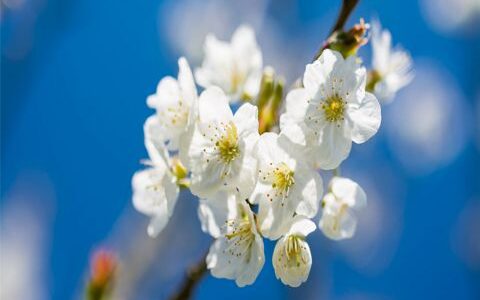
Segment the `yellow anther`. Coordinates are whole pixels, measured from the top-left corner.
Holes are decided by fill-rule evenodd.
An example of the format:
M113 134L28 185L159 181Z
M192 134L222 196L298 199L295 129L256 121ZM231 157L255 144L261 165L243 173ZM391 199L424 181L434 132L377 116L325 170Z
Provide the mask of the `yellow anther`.
M329 98L322 104L322 108L324 111L326 120L331 122L335 122L343 120L344 117L345 103L338 95L336 95Z

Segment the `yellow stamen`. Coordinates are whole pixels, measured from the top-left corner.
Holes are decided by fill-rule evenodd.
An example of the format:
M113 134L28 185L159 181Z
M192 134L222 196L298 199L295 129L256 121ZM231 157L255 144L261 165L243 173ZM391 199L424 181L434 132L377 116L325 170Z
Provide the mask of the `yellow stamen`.
M227 164L233 161L239 156L240 152L238 144L238 136L237 129L234 123L231 122L225 126L225 131L223 135L219 138L215 145L217 147L222 161Z
M295 182L294 177L294 173L285 163L281 163L278 167L277 166L273 172L273 178L272 187L280 191L288 191L289 188L294 185Z
M335 122L340 121L344 119L345 102L338 95L334 95L326 100L322 105L321 107L324 111L326 120L331 122Z

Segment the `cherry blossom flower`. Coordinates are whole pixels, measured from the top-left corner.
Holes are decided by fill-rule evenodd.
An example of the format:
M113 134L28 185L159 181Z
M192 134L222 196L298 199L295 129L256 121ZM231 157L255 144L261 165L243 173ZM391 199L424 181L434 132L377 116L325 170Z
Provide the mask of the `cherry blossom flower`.
M165 141L169 150L178 150L181 138L187 136L185 132L191 129L191 125L195 119L195 109L197 98L197 91L191 70L186 59L182 57L178 61L179 69L178 80L168 76L162 79L159 83L155 94L151 95L147 98L147 105L152 108L156 109L156 121L158 125L159 134Z
M262 54L257 44L254 32L251 27L243 25L238 28L234 33L230 43L218 40L215 36L209 34L206 38L204 47L205 57L201 68L198 68L195 73L198 84L206 88L213 86L218 86L227 94L231 102L235 102L239 100L249 101L256 97L260 84L262 69Z
M219 234L213 235L217 238L211 247L206 260L208 268L213 276L219 278L223 278L235 280L236 284L240 287L252 284L255 280L263 267L265 259L264 254L264 247L262 238L257 230L254 216L247 202L243 200L236 200L230 212L230 218L224 221ZM213 200L218 206L218 200L222 200L230 203L232 198L222 199L217 197Z
M288 152L290 143L286 138L282 141L276 133L267 132L261 135L256 148L256 153L258 161L258 178L255 190L250 198L251 202L260 205L258 216L259 226L263 236L273 239L278 239L282 234L281 230L285 222L289 222L293 217L294 213L308 217L314 217L318 211L319 203L323 190L321 177L314 169L302 161L300 157Z
M352 141L358 144L363 143L372 137L377 131L380 125L381 119L380 105L374 95L365 91L366 79L366 71L364 67L360 67L355 56L350 56L345 60L339 52L326 49L316 62L307 65L303 79L304 88L294 89L286 97L286 113L281 116L280 125L283 134L299 145L306 146L306 150L312 157L317 166L323 169L334 169L349 155Z
M132 179L133 195L133 205L138 211L151 217L150 223L147 229L148 235L155 238L165 227L174 209L179 193L179 188L177 184L177 178L170 168L172 164L168 151L163 147L165 146L158 141L163 139L159 136L151 133L158 128L155 117L150 117L146 122L144 127L145 135L145 143L150 159L147 163L149 167L135 173Z
M245 198L249 196L255 185L256 161L253 155L253 150L259 136L258 131L258 111L257 107L247 103L243 104L234 115L229 107L227 98L223 91L216 87L210 87L201 94L199 101L199 118L189 149L189 164L191 168L191 192L202 198L208 198L220 190L225 189L241 193Z
M292 287L297 287L308 279L312 263L312 258L309 246L305 239L306 236L315 230L316 226L312 221L304 217L296 216L292 222L291 226L282 238L277 241L274 251L272 261L274 268L276 277L282 281L283 283Z
M357 223L357 219L354 212L366 206L366 195L362 188L355 182L347 178L341 177L333 177L329 185L329 192L324 196L322 204L323 210L322 216L319 223L319 227L325 235L331 239L338 240L350 238L354 235Z
M400 48L392 49L391 33L387 30L382 30L381 24L377 21L372 21L372 37L371 37L373 56L372 67L373 69L370 75L368 88L373 91L379 100L386 102L391 101L396 92L408 84L413 78L413 74L411 70L412 66L412 60L409 54Z

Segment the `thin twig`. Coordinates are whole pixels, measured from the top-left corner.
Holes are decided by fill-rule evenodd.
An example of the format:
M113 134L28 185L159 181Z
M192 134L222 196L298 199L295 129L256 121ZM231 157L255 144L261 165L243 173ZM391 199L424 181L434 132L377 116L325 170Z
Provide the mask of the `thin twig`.
M343 0L342 3L341 9L336 22L334 26L332 27L331 34L336 31L339 30L343 29L344 26L348 18L357 4L358 4L359 0Z
M341 8L338 16L334 26L332 28L329 36L327 39L331 36L337 31L343 30L343 28L350 15L356 6L358 4L359 0L343 0ZM315 55L313 61L317 60L319 58L326 46L325 42L319 49Z
M201 259L186 272L186 275L181 284L179 288L169 299L172 300L185 300L190 298L194 289L206 273L207 269L206 260L207 253L204 254Z

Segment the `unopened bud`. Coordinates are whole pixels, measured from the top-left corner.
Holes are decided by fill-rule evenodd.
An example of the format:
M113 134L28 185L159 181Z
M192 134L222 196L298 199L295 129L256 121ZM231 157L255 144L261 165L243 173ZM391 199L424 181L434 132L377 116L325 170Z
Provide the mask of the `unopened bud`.
M112 252L105 250L97 250L94 254L91 260L91 273L89 282L87 287L86 294L86 298L89 300L102 300L109 299L112 292L115 276L117 268L117 260L115 256Z
M260 85L257 104L260 110L267 104L271 97L274 89L275 79L275 72L273 68L268 66L264 69Z
M268 102L264 105L260 111L259 122L259 133L270 131L274 126L277 122L278 118L278 113L283 99L284 83L284 79L280 78L275 84L270 98Z

